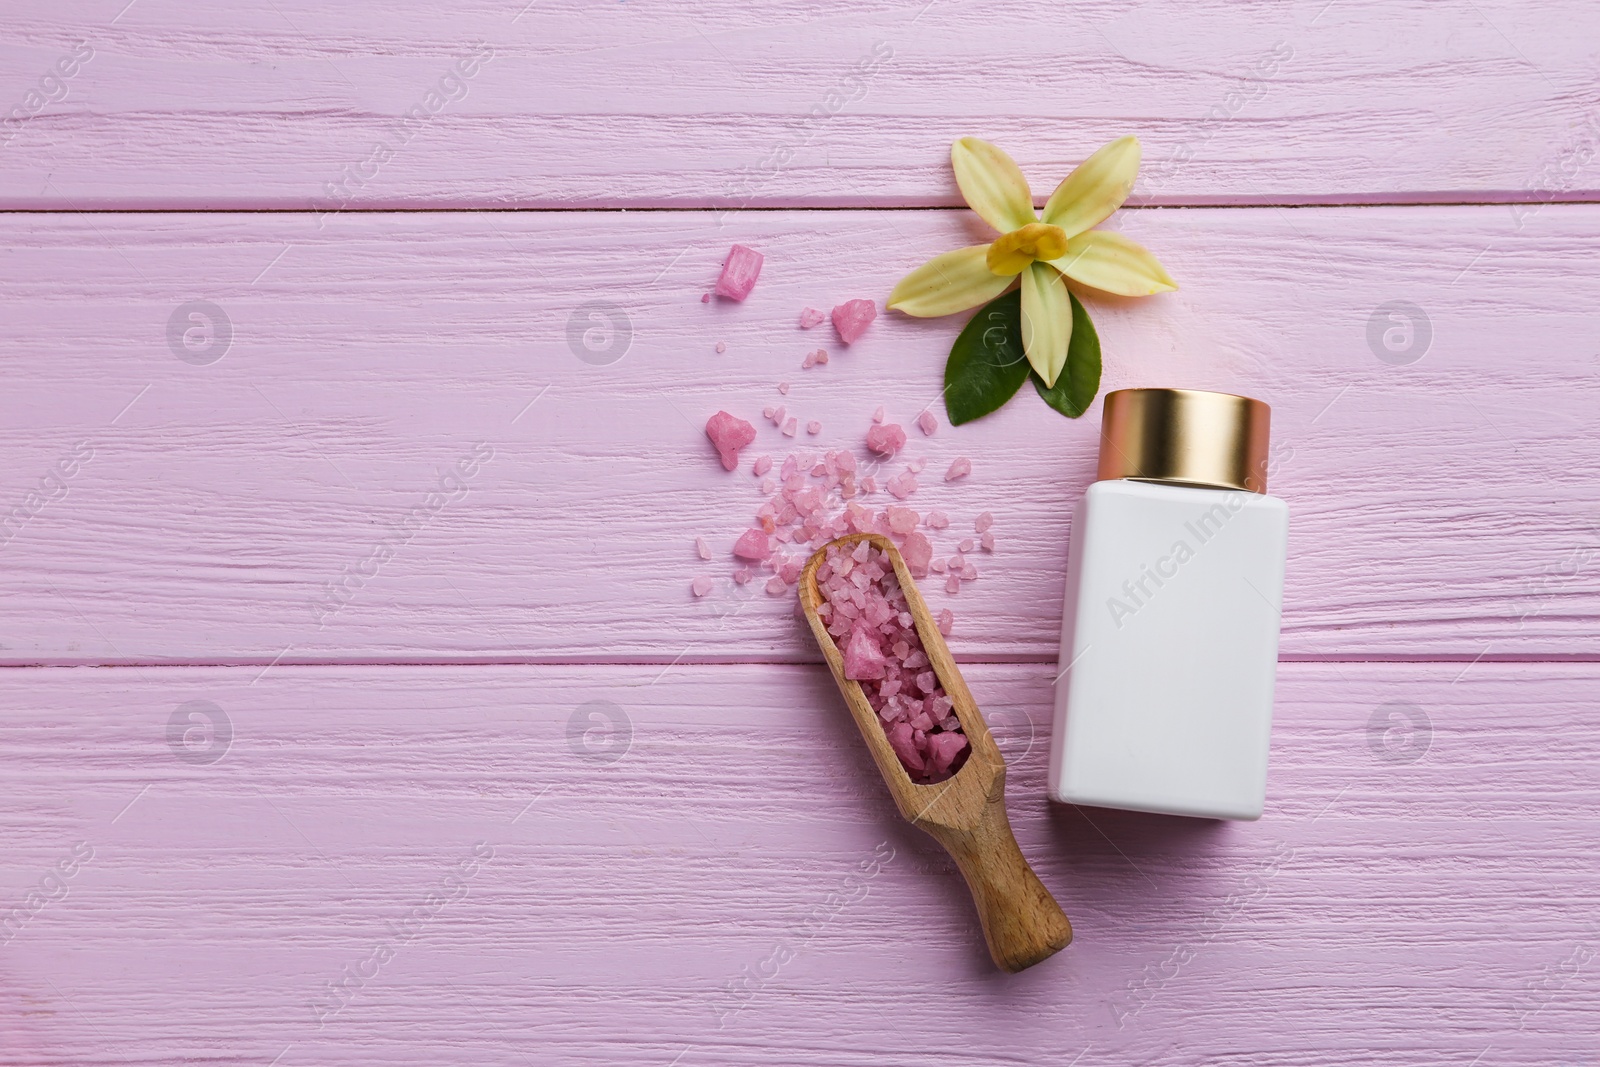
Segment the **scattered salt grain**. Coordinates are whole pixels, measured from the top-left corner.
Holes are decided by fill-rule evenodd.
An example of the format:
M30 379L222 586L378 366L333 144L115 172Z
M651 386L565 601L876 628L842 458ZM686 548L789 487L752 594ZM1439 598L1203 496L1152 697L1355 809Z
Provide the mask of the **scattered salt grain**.
M931 411L924 410L917 418L916 423L923 433L928 436L932 436L935 432L938 426L938 421Z
M713 290L718 294L742 302L750 293L759 277L764 259L761 254L745 246L734 244L724 262L721 273Z
M707 303L710 301L711 295L709 292L702 294L701 301L703 303Z
M886 457L894 455L906 444L906 436L902 428L896 424L876 424L868 429L866 436L867 447L872 451Z
M738 558L756 562L768 559L773 554L767 532L760 529L748 529L740 536L733 546L733 555Z
M992 527L994 520L992 514L988 512L983 512L976 518L974 526L975 532L981 534L987 531Z
M979 575L976 566L969 561L964 563L961 572L961 578L965 581L969 581L977 579Z
M971 537L961 540L958 547L960 552L965 553L972 551L974 546L974 541Z
M925 577L928 572L932 554L932 545L923 534L914 531L907 534L901 547L902 556L908 568L914 577Z
M741 567L734 570L732 576L734 581L739 585L747 584L753 575L751 569L747 567Z
M781 382L777 387L780 394L787 395L791 386L786 382Z
M929 565L930 570L935 573L945 573L946 569L946 562L942 559L932 559Z
M979 541L983 550L991 553L994 551L995 539L994 534L989 531L985 531L980 537Z
M823 322L826 317L822 312L808 306L800 314L799 324L801 329L810 329Z
M812 420L808 422L806 427L808 434L813 435L820 434L822 427L822 423L818 420Z
M952 703L929 664L902 590L887 554L862 541L855 550L831 544L817 578L828 614L818 613L843 656L845 677L856 680L882 724L890 745L913 781L926 783L941 781L960 768L970 745L952 711Z
M930 529L940 530L948 528L949 524L949 520L947 516L944 512L937 510L933 510L928 513L926 523Z
M714 586L713 580L707 576L700 576L693 579L691 586L691 590L694 596L699 597L703 597L709 594L712 590Z
M722 354L726 352L726 342L720 341L715 344L715 350L718 354Z
M803 369L809 369L816 365L816 354L813 352L808 352L804 357L801 365Z
M731 471L738 467L738 451L755 439L755 428L750 424L724 411L718 411L707 422L705 432L717 451L725 469Z
M834 308L831 314L832 322L839 337L847 346L857 340L878 314L874 301L859 298L850 300Z
M770 405L763 409L763 417L769 420L773 419L776 409L774 406Z
M824 349L819 349L815 352L817 365L825 365L829 363L829 353Z
M918 489L918 484L914 475L909 472L905 472L888 479L885 488L899 500L905 500Z
M781 425L786 415L786 411L784 407L780 405L774 409L770 417L775 425Z
M880 405L875 411L872 417L872 422L882 424L886 417L886 412L885 407Z
M952 481L965 476L971 473L972 468L971 461L961 456L952 462L945 476L945 481Z
M712 558L710 549L704 537L697 536L694 542L697 554L703 560L709 560Z
M787 436L793 437L797 434L798 420L794 417L787 418L782 427L782 433Z
M907 464L906 469L912 473L919 473L926 467L926 459L923 457L917 457Z
M772 462L770 455L761 455L755 460L752 470L753 475L759 477L766 474L771 470Z
M960 579L957 575L952 573L947 577L946 586L946 592L950 594L955 594L959 593L960 587Z
M785 591L786 586L782 578L778 576L774 576L765 584L765 591L770 595L777 595L781 594Z
M945 636L949 636L953 628L953 612L949 609L944 609L939 612L936 618L937 626L941 634Z

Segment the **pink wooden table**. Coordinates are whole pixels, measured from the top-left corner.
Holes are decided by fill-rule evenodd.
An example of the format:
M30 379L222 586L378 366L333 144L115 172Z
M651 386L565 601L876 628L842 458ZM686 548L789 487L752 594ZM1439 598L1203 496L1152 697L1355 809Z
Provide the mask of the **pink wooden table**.
M1600 274L1600 21L1588 2L1309 0L1298 3L698 3L490 0L379 5L59 0L0 13L0 287L6 384L0 398L0 997L0 1064L302 1065L749 1064L1571 1065L1600 1063L1600 503ZM1099 144L1128 132L1144 140L1146 167L1120 227L1158 252L1183 289L1153 300L1091 302L1108 361L1105 386L1176 385L1242 392L1271 402L1293 523L1268 809L1259 824L1218 824L1049 805L1042 794L1070 502L1092 476L1099 410L1071 423L1026 397L987 420L913 442L935 470L965 454L975 473L917 496L961 524L990 509L999 543L976 583L929 599L958 613L952 645L1011 756L1010 811L1023 847L1077 926L1070 949L1020 977L992 969L953 864L897 816L787 599L731 584L726 551L761 499L753 478L718 467L700 428L721 407L759 424L758 451L788 451L759 409L778 400L824 425L819 447L854 447L878 403L907 419L936 396L956 320L880 319L860 343L805 372L798 310L884 294L903 271L975 232L947 171L948 142L969 133L1002 143L1043 190ZM764 251L766 271L746 304L700 302L732 242ZM336 612L321 598L421 505L427 514ZM468 484L431 507L444 470L476 457Z

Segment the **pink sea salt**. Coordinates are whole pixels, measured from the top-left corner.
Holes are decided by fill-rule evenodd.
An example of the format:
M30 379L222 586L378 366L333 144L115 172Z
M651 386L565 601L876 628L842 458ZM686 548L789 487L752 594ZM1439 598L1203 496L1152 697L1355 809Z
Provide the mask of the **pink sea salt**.
M988 512L984 512L979 515L975 521L974 528L975 532L981 534L987 531L992 527L994 520L992 514Z
M811 435L815 435L820 433L822 428L822 423L818 420L812 420L807 423L807 433Z
M937 510L933 510L928 513L926 523L929 528L937 530L942 530L948 528L949 524L949 520L947 516L943 511Z
M756 433L754 426L720 409L707 422L705 431L718 453L724 468L731 471L737 468L739 451L755 439Z
M931 411L924 410L917 418L916 422L918 426L925 435L932 436L935 432L938 426L938 421Z
M774 576L768 580L764 588L769 595L778 595L784 593L787 587L782 578L778 576Z
M959 543L958 548L960 552L965 553L972 551L974 546L974 540L971 538L966 538Z
M734 244L723 263L721 273L714 288L716 294L743 302L753 289L760 274L764 259L761 254L745 246Z
M704 537L697 536L694 542L697 554L703 560L709 560L712 558L710 548Z
M928 573L933 551L931 543L921 532L912 531L906 535L901 548L902 556L908 568L914 577L925 577Z
M993 553L995 544L995 538L993 533L989 531L985 531L980 537L980 543L982 550Z
M748 529L738 538L733 547L733 555L738 558L755 562L767 560L773 553L767 532L760 529Z
M946 583L946 593L955 594L959 593L960 587L960 578L953 573L948 575Z
M972 468L971 461L961 456L952 462L945 475L945 481L952 481L965 476L971 473Z
M715 346L715 350L718 354L722 354L726 352L726 343L722 341L718 341Z
M753 465L752 472L754 476L759 477L766 474L770 471L772 464L771 456L765 454L756 458Z
M949 698L933 671L892 564L885 552L864 541L852 546L829 545L816 577L823 601L817 612L843 655L845 677L856 680L882 724L891 748L914 781L925 783L941 781L959 769L970 747Z
M821 312L808 306L801 311L799 323L801 329L810 329L823 322L826 316Z
M753 576L751 569L747 567L739 567L734 570L732 574L733 580L739 585L747 584Z
M803 369L809 369L816 365L816 354L813 352L808 352L804 357L801 365Z
M782 427L782 433L787 436L792 437L796 436L798 425L798 420L794 417L788 417L785 421Z
M944 609L939 612L936 617L937 626L941 634L945 636L949 636L953 629L953 612L949 609Z
M876 408L872 417L872 422L877 423L883 423L886 417L886 408L881 405Z
M834 327L842 342L848 345L857 340L878 314L874 301L859 298L847 301L832 310L831 316Z
M786 409L780 405L773 409L770 418L775 425L781 425L785 418L786 414Z
M691 591L695 597L703 597L707 595L712 591L714 584L712 579L707 576L698 576L691 582Z
M915 475L909 472L904 472L888 479L885 488L899 500L905 500L919 488Z
M790 388L790 384L786 382L781 382L777 387L780 394L787 395Z
M903 429L898 424L875 424L868 429L866 436L867 447L872 451L886 457L891 456L903 448L906 442L906 436Z

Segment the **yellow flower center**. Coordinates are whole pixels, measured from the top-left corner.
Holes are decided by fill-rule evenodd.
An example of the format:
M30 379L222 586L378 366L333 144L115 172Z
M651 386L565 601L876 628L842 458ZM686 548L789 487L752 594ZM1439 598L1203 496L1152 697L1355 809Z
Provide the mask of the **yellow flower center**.
M991 244L986 257L987 268L996 276L1009 276L1018 274L1034 261L1047 261L1061 258L1067 251L1068 236L1061 227L1035 221L1003 235Z

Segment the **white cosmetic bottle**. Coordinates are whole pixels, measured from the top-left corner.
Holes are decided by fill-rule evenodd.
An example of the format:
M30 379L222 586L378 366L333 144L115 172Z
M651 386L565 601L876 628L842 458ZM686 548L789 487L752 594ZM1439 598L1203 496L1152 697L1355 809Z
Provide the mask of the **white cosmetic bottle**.
M1074 514L1050 760L1049 795L1062 802L1198 817L1253 820L1263 811L1287 537L1287 505L1265 493L1270 409L1262 402L1229 394L1171 389L1130 389L1109 393L1104 401L1098 480L1090 485Z

